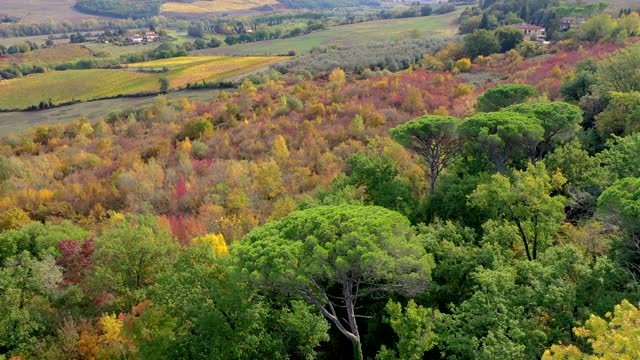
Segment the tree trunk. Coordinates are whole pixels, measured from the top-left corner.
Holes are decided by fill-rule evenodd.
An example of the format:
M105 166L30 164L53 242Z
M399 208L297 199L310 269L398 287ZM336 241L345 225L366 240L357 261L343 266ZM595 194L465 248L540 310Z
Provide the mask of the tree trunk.
M429 195L433 195L435 191L435 185L437 177L437 174L433 171L435 170L431 170L431 172L429 176L430 178L430 182Z
M354 349L354 360L362 360L363 356L361 347L361 343L355 312L355 305L356 297L354 293L354 283L352 279L349 279L343 283L343 289L344 303L346 308L348 321L351 332L353 334L352 341Z
M354 357L352 358L355 360L363 360L363 355L362 350L361 343L359 339L355 339L357 340L353 340L352 344L353 344Z

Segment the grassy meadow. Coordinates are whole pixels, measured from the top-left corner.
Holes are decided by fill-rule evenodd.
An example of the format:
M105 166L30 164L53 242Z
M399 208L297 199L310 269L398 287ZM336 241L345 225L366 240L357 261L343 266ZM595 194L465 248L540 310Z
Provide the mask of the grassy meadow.
M245 56L249 55L266 56L285 54L292 50L300 54L307 53L315 46L342 45L359 44L378 41L390 41L422 36L441 37L446 37L455 35L457 31L457 26L455 22L461 10L447 14L403 19L380 20L349 25L337 26L298 37L241 44L197 51L196 53L210 55Z
M249 57L237 58L214 56L205 57L195 56L194 57L165 59L130 65L129 68L116 70L104 69L53 71L0 82L0 109L22 109L50 100L57 104L76 100L85 101L102 98L158 92L160 76L169 79L170 89L184 88L187 84L202 81L217 81L228 80L286 59L281 57ZM147 70L157 70L167 66L168 71L163 73L143 72L143 68Z
M53 65L95 57L95 53L84 45L78 44L61 44L53 46L10 56L0 61L0 67L4 67L10 64L27 64L48 64Z

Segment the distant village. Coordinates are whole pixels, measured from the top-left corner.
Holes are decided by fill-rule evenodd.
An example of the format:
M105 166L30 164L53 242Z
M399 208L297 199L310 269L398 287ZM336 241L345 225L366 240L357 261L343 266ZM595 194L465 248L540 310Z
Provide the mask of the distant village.
M155 29L132 31L126 32L121 29L117 30L107 30L97 37L97 42L118 45L136 45L156 43L167 39L167 33L163 30L156 31Z

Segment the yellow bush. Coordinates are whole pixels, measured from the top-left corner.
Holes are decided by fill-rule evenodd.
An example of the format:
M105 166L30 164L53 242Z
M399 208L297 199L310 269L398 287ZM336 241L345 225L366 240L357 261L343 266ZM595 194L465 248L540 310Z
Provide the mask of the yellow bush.
M472 93L474 89L473 85L467 84L459 84L454 90L454 97L457 98L462 97L468 95Z
M434 110L433 115L446 116L450 114L445 106L441 106Z
M433 85L439 86L440 85L444 83L445 79L443 75L439 74L433 76L432 81Z
M390 86L389 85L388 79L383 79L379 81L378 81L375 83L374 83L373 87L377 89L386 89Z
M468 58L462 58L455 63L455 68L456 68L461 72L468 72L470 71L472 67L471 60Z

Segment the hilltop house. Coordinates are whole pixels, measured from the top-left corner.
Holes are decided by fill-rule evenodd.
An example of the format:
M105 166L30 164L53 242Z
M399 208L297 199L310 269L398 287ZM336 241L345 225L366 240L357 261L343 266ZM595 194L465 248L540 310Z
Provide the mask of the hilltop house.
M571 29L574 29L579 27L587 21L587 19L586 18L578 17L563 17L560 21L560 27L562 31L567 31Z
M532 24L523 23L519 24L509 25L509 26L517 29L522 31L524 35L524 40L527 41L531 40L538 41L544 41L546 36L545 28Z

